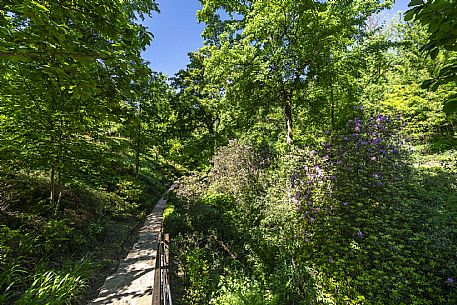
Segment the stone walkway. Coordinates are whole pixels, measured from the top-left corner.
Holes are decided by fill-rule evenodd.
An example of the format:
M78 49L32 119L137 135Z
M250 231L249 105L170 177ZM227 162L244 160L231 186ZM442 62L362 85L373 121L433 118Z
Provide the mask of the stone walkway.
M158 239L162 224L163 211L167 201L166 195L156 205L153 210L148 216L143 227L139 230L139 239L129 252L126 258L121 261L115 273L107 277L104 284L101 288L98 297L87 305L152 305L152 289L154 282L155 265L158 243ZM173 184L168 191L173 190L177 184Z

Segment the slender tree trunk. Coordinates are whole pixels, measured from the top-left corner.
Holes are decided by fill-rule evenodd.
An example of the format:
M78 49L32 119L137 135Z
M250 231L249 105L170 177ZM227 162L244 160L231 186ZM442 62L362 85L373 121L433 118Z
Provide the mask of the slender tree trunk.
M50 191L50 204L54 206L55 200L55 190L56 192L55 184L56 176L56 162L54 154L54 149L55 149L54 145L55 141L55 127L56 129L54 118L54 114L56 107L56 100L54 94L52 94L50 121L50 130L49 128L50 136L50 140L51 154L50 159L51 157L51 171L50 184L51 182Z
M138 135L136 150L136 156L135 169L135 173L137 178L139 177L140 165L140 152L141 148L140 137L140 131L138 131Z
M61 200L62 196L61 179L61 172L59 169L58 173L57 186L58 193L57 198L56 204L55 202L55 207L54 214L57 215L60 208Z
M286 128L286 143L289 148L292 144L293 140L293 134L292 115L292 105L290 96L288 96L285 102L284 109Z
M281 86L283 98L285 125L286 139L287 149L289 150L292 144L293 140L293 136L292 115L292 98L293 94L287 90L285 84L283 80L281 80Z
M286 136L287 152L290 153L293 140L292 119L292 114L291 93L290 95L286 93L284 95L284 112L285 120ZM286 186L285 186L288 191L288 199L290 205L292 198L291 191L286 178Z
M330 53L329 63L331 68L330 75L330 92L331 112L331 130L334 131L335 127L335 109L334 90L334 76L337 77L336 73L334 73L334 63L333 52Z
M139 176L140 166L140 162L141 142L141 117L140 119L141 111L141 107L140 105L138 116L137 134L136 153L135 172L137 179Z
M59 120L60 120L59 140L58 147L58 165L59 163L58 172L58 177L57 184L58 196L55 208L56 214L60 208L61 199L62 195L61 189L62 171L62 164L63 164L62 160L63 156L62 152L63 144L63 135L64 125L63 102L61 99L61 111Z
M59 124L58 126L59 130L57 148L57 169L56 167L57 173L57 183L56 187L55 194L57 193L57 201L55 201L55 207L54 207L56 216L60 208L61 201L62 195L62 180L63 160L64 156L63 152L64 144L65 117L65 103L63 95L61 89L62 85L58 79L59 87L58 91L60 104L59 115Z
M51 179L51 184L50 189L51 187L50 194L50 199L51 205L54 205L55 195L55 166L54 162L51 166L51 174L50 181Z
M333 131L335 128L335 109L334 96L333 87L333 83L331 83L330 91L331 105L331 130Z
M216 117L214 121L214 125L213 132L214 130L213 136L214 140L213 147L213 152L215 152L217 148L217 137L218 129L220 121L219 122L219 117L217 114Z

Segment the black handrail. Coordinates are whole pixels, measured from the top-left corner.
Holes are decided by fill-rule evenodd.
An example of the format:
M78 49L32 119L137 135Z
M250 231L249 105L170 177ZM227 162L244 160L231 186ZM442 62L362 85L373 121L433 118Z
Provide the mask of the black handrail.
M156 260L156 266L154 278L153 292L153 296L152 305L172 305L171 291L170 287L169 276L169 268L170 264L169 251L169 234L165 234L161 231L158 237L158 244Z

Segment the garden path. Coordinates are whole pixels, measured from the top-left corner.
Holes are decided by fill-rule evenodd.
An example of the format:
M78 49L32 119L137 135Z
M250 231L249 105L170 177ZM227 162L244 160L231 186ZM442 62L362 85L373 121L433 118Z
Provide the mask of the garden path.
M127 256L121 260L115 273L107 277L97 297L92 301L87 304L90 305L152 305L152 299L157 250L158 246L158 239L162 225L162 220L164 208L167 202L166 194L155 206L151 213L147 217L143 226L140 230L138 240L129 251ZM176 183L170 187L168 191L172 190L176 187Z

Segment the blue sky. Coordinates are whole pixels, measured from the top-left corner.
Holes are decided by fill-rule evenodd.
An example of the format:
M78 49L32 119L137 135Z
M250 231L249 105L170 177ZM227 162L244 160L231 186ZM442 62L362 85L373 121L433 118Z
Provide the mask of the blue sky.
M196 18L196 13L201 7L199 0L156 0L159 5L160 14L154 14L152 19L147 19L144 23L154 35L154 40L143 54L143 57L150 62L150 67L155 71L159 71L171 76L187 65L188 61L187 54L192 51L196 51L203 43L201 36L204 28L204 24L198 24Z
M171 76L187 65L188 61L187 53L198 50L202 45L203 41L201 35L204 28L204 24L198 24L196 17L196 12L201 6L198 0L156 0L162 13L153 15L153 18L148 18L144 23L154 35L153 41L143 54L143 58L150 62L150 67L155 71L162 72ZM397 0L391 12L387 12L386 19L394 15L398 10L405 11L410 0Z

